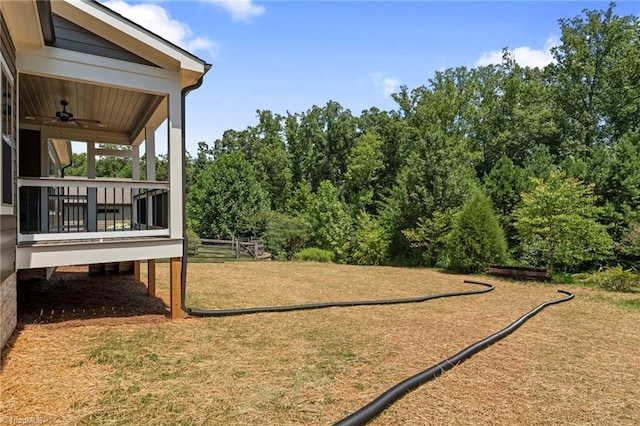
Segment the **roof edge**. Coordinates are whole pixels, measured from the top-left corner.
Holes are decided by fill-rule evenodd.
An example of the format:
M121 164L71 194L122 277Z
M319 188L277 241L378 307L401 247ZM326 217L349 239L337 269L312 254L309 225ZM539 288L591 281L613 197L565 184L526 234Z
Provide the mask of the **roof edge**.
M203 59L181 47L176 44L157 34L137 23L113 10L96 0L85 0L89 3L101 9L105 13L109 14L115 18L125 22L129 25L134 27L146 33L152 37L162 42L172 48L184 54L189 56L194 60L202 63L205 68L204 74L211 68L211 65Z

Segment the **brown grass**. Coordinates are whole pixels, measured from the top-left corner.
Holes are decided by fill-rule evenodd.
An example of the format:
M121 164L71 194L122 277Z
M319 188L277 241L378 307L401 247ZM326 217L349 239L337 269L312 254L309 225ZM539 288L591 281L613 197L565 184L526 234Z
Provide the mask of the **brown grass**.
M38 308L21 306L22 326L6 351L0 381L1 398L0 418L38 418L49 424L267 424L272 425L331 424L362 406L393 385L502 328L543 301L558 297L556 285L496 282L496 290L488 294L430 301L419 304L342 308L221 318L191 318L175 321L166 320L156 300L147 298L141 285L123 277L98 278L104 287L120 293L118 297L101 292L87 279L75 289L72 309L94 309L97 315L61 319L55 312L70 309L56 291L66 284L49 288L49 297L22 299L50 311L49 301L57 300L51 320L33 314ZM422 425L427 424L629 424L640 424L640 310L617 306L618 300L633 299L638 295L616 295L593 289L569 288L577 294L573 301L547 308L512 335L400 400L375 420L374 424ZM203 308L225 308L340 300L404 297L466 289L462 277L427 270L268 262L189 265L189 306ZM158 264L158 295L168 301L168 264Z

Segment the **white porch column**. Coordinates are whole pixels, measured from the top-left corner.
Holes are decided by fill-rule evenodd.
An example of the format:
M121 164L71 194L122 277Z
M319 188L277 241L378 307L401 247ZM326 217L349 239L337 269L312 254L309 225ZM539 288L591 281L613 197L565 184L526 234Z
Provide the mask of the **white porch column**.
M146 181L156 181L156 170L155 147L155 130L150 127L145 127L145 146L146 152L145 156L146 160ZM154 225L153 213L154 209L153 202L153 198L147 197L147 226L150 227Z
M156 181L156 169L155 130L150 127L145 127L145 139L146 161L146 168L147 172L146 181Z
M48 188L39 188L40 204L40 228L41 232L48 232L49 226L49 215L48 192ZM40 157L41 171L40 176L45 177L49 176L48 142L47 138L41 135L41 144Z
M89 232L93 232L97 231L97 192L96 188L87 188L87 223L86 230ZM96 177L95 143L91 142L87 142L87 175L88 179L95 179Z
M132 179L135 180L140 180L140 161L139 146L135 146L133 147L132 148Z
M168 173L170 186L169 199L169 216L170 236L173 238L183 238L182 232L183 228L182 199L182 165L184 153L182 147L182 129L181 98L180 88L177 84L173 91L168 94L168 139L169 169Z
M132 163L132 180L140 180L140 153L139 146L133 146L131 159ZM132 215L131 222L131 226L134 227L138 222L138 217L137 198L136 198L139 193L139 189L133 189L131 195L132 195L131 202L132 203L131 208Z

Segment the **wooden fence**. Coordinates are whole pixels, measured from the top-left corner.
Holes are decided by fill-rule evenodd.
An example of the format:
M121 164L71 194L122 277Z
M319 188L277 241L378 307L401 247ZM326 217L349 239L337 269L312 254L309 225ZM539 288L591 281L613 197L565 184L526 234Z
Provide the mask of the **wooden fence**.
M200 258L234 258L238 259L242 258L265 259L271 258L269 254L264 252L264 243L260 240L241 241L236 239L228 240L189 238L189 246L188 255Z

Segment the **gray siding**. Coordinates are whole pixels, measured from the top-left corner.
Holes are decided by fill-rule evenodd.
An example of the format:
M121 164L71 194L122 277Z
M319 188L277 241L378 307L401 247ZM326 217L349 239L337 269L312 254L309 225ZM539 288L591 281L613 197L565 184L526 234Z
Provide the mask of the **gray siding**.
M16 253L17 221L15 215L0 215L0 349L4 346L14 331L17 320L17 289L15 269L16 265ZM14 79L16 85L15 48L4 19L0 11L0 48L3 57ZM16 182L15 175L17 168L15 150L14 148L12 156L13 203L15 207ZM13 111L17 111L16 104L16 96L13 96Z
M49 45L59 48L111 58L145 65L156 66L154 64L87 30L57 15L52 15L55 34L55 41Z
M16 246L16 217L14 216L4 215L0 217L0 251L1 255L0 266L0 281L3 281L15 272Z
M4 18L0 11L0 30L1 40L0 47L4 58L12 74L15 78L16 73L15 58L15 49L7 27Z
M3 215L0 219L0 252L1 256L0 265L0 282L2 282L15 272L15 268L17 228L17 221L15 215ZM0 47L2 55L15 79L15 48L11 39L3 17L0 13L0 31L1 37ZM14 186L13 195L14 193L13 203L15 207L15 172L17 167L15 151L12 156L13 166L13 175L12 177Z

